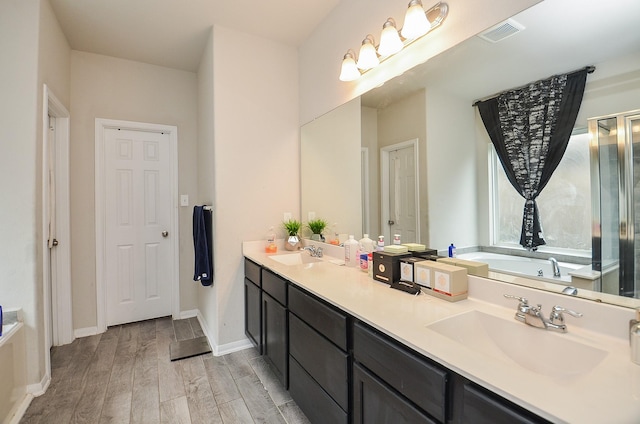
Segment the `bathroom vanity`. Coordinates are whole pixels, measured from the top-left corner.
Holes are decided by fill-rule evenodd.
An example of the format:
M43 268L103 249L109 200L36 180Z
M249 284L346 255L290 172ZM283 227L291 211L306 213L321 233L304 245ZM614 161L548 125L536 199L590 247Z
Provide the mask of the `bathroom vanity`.
M552 422L599 423L632 423L640 421L640 367L630 361L626 332L633 310L469 276L469 299L452 303L424 294L413 296L371 279L358 269L333 264L330 257L311 260L301 256L284 260L262 252L263 242L244 243L245 266L245 332L266 359L298 405L313 423L355 423L375 422L414 423L537 423ZM563 334L535 328L514 320L518 302L504 298L503 293L527 297L532 304L541 303L547 312L556 304L582 312L583 318L566 317L568 332ZM309 254L284 252L275 256Z

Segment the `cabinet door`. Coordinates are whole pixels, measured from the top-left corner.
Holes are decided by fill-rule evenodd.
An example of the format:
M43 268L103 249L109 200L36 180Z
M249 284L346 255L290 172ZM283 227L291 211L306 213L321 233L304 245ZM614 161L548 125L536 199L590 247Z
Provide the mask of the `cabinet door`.
M266 293L266 292L262 292L262 325L263 347L263 355L268 359L272 366L274 372L285 388L288 388L288 342L287 313L286 308Z
M262 302L261 297L261 292L260 288L247 278L244 279L245 301L245 335L251 340L258 350L261 355L262 353L262 345L261 306Z
M399 395L359 365L354 363L353 372L353 400L354 404L353 419L353 424L385 424L389 423L400 424L415 424L424 423L433 424L438 423L425 415L404 398Z
M548 423L548 421L536 416L528 411L501 398L468 382L464 386L464 398L462 420L463 423L485 424L523 424Z

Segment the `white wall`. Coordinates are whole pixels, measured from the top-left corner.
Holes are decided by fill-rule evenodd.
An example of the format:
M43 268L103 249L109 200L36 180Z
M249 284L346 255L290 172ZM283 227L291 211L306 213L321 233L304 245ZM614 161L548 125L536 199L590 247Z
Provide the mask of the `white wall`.
M74 330L96 327L95 242L94 178L95 166L95 118L101 118L174 125L178 126L178 189L180 194L188 194L192 200L197 197L197 80L194 73L77 51L71 53L71 136L70 149L71 209L73 312ZM192 216L190 207L179 207L179 244L180 264L179 269L180 283L181 310L190 310L196 308L193 276Z
M38 114L37 108L39 91L37 86L38 50L39 1L3 0L0 4L0 55L4 58L0 71L0 91L2 98L0 102L0 192L3 196L0 211L0 254L0 302L4 308L22 307L24 311L25 327L25 337L27 345L28 383L36 383L43 375L39 368L42 346L37 345L39 338L36 328L40 324L38 304L39 286L37 279L36 191L37 161L36 133Z
M355 99L342 106L301 127L301 191L303 192L301 209L303 222L308 221L308 212L314 212L317 219L323 219L328 222L333 230L341 234L352 234L358 241L362 236L361 179L361 150L359 141L361 137L361 110L360 99Z
M446 0L449 7L449 14L441 27L414 43L407 49L381 66L369 72L356 82L347 83L339 81L338 77L342 58L349 48L357 50L365 36L371 32L378 41L382 25L389 16L394 17L401 27L408 2L404 0L352 0L339 3L322 23L300 47L299 52L300 86L300 123L306 123L334 108L382 83L491 26L540 1L541 0ZM432 3L424 2L426 8L431 7Z
M429 204L429 226L430 232L429 247L443 251L452 242L458 247L477 246L477 219L478 203L476 182L478 173L477 169L474 118L475 110L466 99L456 98L448 93L440 92L434 87L427 91L426 125L427 129L427 176Z
M242 241L262 239L270 226L280 227L284 212L299 214L300 203L299 188L298 83L297 54L294 48L216 25L199 71L199 86L207 89L198 102L206 107L199 112L200 119L211 120L214 125L201 123L199 127L207 132L199 135L200 152L210 155L205 161L213 169L213 173L201 170L199 174L200 200L214 200L214 244L215 278L213 287L199 287L198 292L198 307L220 350L230 349L245 342L243 312L243 271ZM206 68L207 63L213 64L212 76ZM209 84L213 76L213 87ZM209 52L212 44L212 57Z

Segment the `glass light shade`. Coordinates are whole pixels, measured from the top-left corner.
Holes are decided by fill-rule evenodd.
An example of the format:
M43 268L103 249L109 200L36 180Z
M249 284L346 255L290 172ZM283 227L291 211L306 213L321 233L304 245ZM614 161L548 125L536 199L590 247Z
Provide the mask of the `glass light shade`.
M357 67L363 70L367 70L379 65L379 61L375 47L373 42L373 38L369 35L363 41L359 54L357 63Z
M360 72L357 67L355 60L352 54L348 52L344 57L342 64L341 71L339 78L342 81L353 81L357 79L361 76Z
M378 52L381 56L386 57L394 54L399 52L404 46L401 40L396 27L395 22L391 17L384 23L382 32L380 40L380 44L378 48Z
M415 39L427 33L431 29L431 25L428 20L422 4L420 0L411 0L408 9L406 13L403 27L401 31L402 36L406 39Z

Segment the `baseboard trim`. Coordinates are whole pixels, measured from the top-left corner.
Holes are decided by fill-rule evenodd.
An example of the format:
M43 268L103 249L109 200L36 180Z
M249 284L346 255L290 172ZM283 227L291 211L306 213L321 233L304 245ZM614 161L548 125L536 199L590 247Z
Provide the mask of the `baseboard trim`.
M199 310L197 309L192 309L194 310L190 310L182 311L180 312L179 319L185 319L195 317L197 317L199 313Z
M13 410L9 413L10 419L8 420L8 424L19 424L34 397L32 393L25 393L25 394L22 400L14 406Z
M33 397L37 397L45 393L50 384L51 380L51 376L49 373L45 373L45 374L39 383L27 385L26 389L27 393L33 396Z
M94 327L90 327L75 329L74 332L74 337L76 338L80 338L99 334L98 327L96 326Z
M212 349L213 356L220 356L253 347L252 342L247 338L234 342L221 345L218 344L199 310L196 310L196 316L205 335Z

